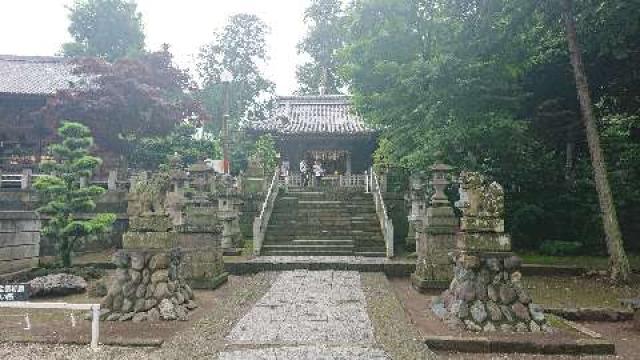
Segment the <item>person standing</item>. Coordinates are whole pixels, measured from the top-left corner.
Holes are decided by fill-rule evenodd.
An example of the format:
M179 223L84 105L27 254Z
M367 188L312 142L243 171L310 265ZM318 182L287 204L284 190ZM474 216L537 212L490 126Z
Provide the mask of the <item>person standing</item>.
M307 163L305 159L302 159L299 165L299 168L301 176L302 182L302 186L304 187L308 186L308 176L309 168Z
M322 166L318 160L316 160L314 165L313 168L313 172L315 176L315 185L319 187L322 177L324 174L324 170L322 167Z
M281 177L284 181L285 185L288 185L289 181L290 162L286 157L282 162L280 170L280 175Z

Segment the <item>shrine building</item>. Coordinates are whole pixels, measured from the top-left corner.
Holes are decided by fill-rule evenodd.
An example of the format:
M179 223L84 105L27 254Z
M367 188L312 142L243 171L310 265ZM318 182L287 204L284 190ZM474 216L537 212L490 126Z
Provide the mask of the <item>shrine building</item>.
M74 74L74 66L66 58L54 57L0 55L0 169L19 169L23 167L30 167L40 162L40 158L46 150L47 140L53 134L45 128L42 117L37 116L38 111L60 90L70 89L80 78Z
M378 132L371 126L366 124L361 116L355 112L350 101L350 96L342 95L321 95L319 96L287 96L278 98L275 115L266 120L254 122L250 126L249 132L255 135L270 134L275 138L282 162L288 160L294 173L299 171L299 164L303 158L312 163L318 160L328 175L345 175L364 173L372 166L372 154L375 149Z

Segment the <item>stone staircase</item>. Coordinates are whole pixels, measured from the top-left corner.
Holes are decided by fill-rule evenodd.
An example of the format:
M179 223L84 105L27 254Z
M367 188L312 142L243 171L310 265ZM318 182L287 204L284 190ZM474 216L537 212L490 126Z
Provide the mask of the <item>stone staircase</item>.
M376 214L374 202L371 194L357 193L317 192L296 190L292 190L278 196L267 229L261 255L275 256L385 256L385 245Z

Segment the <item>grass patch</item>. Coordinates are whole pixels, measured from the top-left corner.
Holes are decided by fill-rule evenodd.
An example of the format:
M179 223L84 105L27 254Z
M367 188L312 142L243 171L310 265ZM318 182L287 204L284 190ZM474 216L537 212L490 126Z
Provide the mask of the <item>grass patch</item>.
M561 318L555 315L551 314L545 314L546 319L548 324L553 327L553 328L558 329L572 333L578 333L578 331L574 328L570 326Z
M603 308L626 309L620 303L619 299L632 298L637 297L640 293L640 280L636 275L628 285L620 286L609 283L607 279L586 277L544 277L532 276L530 277L524 277L523 280L535 302L547 307L572 308Z
M555 265L572 266L583 267L587 269L600 270L607 270L609 263L609 258L605 256L555 256L543 255L536 253L519 253L518 255L522 258L525 264ZM635 254L633 255L629 255L629 260L632 268L636 271L640 271L640 255Z

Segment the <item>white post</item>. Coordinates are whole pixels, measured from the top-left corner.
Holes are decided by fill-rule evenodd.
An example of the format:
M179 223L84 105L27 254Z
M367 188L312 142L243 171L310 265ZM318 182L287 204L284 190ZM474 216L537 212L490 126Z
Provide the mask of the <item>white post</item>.
M394 239L393 232L394 234L393 225L390 220L387 219L386 229L385 239L386 237L387 257L391 259L394 255Z
M366 170L364 175L365 177L365 192L368 193L369 193L369 177L367 172Z
M92 316L92 327L91 348L95 351L99 350L98 349L99 329L100 309L100 305L99 304L95 304L91 306Z
M253 237L254 247L253 251L255 256L259 256L261 251L262 243L261 221L261 217L257 216L254 220L253 225Z
M117 170L110 170L109 173L107 183L107 187L108 191L116 191L117 189Z
M21 189L24 190L28 190L31 188L32 176L32 169L23 169L22 173L21 184Z

